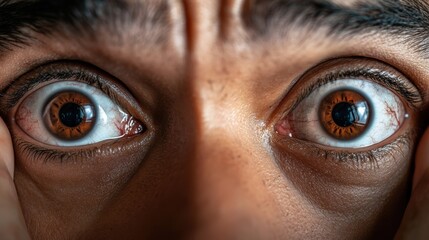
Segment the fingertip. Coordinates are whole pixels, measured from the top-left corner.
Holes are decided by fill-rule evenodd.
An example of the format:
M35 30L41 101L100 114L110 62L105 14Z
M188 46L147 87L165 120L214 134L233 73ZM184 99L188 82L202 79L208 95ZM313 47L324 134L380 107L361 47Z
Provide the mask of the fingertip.
M415 163L415 167L413 181L413 190L414 190L423 177L425 173L425 172L429 171L429 127L425 132L423 136L418 145L417 151L416 152Z
M13 146L10 134L8 129L6 125L2 119L0 117L0 163L4 164L12 178L13 178L14 174L14 157Z

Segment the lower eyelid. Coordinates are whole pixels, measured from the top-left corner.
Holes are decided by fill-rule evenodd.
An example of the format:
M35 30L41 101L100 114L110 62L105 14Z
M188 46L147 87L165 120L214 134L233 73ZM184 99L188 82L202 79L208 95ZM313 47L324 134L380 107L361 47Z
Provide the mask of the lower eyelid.
M340 164L347 168L366 171L367 170L375 171L384 168L386 164L392 164L392 161L395 162L403 161L407 155L411 154L413 148L415 135L411 132L407 132L397 138L392 142L378 148L355 151L348 151L331 149L301 140L292 138L282 138L278 140L278 146L282 151L286 151L291 154L297 159L304 159L307 161L311 161L315 160L319 161L322 159L330 164ZM307 149L304 151L301 149Z
M148 148L149 144L153 138L153 132L146 132L146 133L122 139L105 141L95 145L83 147L70 148L66 150L62 148L49 148L53 146L40 146L40 144L34 144L29 140L18 137L14 137L13 139L16 150L27 159L37 163L54 164L60 163L61 164L67 164L86 163L83 161L95 161L95 159L115 158L116 155L121 156L127 156L127 154L132 155ZM117 158L122 160L122 157Z

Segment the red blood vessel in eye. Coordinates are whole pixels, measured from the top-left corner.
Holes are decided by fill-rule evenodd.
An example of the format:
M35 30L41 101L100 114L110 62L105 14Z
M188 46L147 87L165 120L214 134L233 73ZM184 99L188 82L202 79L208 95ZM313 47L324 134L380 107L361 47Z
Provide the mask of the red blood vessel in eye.
M319 111L319 116L321 124L328 133L335 138L341 140L350 140L359 137L366 129L369 122L370 113L367 100L360 94L354 91L348 90L343 90L334 92L325 97L320 106Z
M76 140L81 138L88 134L92 129L94 125L96 117L95 109L94 105L90 99L84 95L78 92L63 92L56 95L45 107L45 116L44 120L47 127L54 135L63 140Z

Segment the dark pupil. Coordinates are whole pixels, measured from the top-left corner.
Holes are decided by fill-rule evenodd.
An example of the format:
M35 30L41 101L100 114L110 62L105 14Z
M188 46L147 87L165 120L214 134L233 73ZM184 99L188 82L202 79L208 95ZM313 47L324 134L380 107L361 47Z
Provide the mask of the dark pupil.
M61 108L59 112L59 117L62 124L68 127L73 128L71 127L76 127L81 124L85 116L84 109L79 105L75 103L65 103Z
M334 107L332 111L332 118L337 125L341 127L347 127L351 126L356 122L358 121L357 116L356 109L353 104L346 102L341 102L334 106Z

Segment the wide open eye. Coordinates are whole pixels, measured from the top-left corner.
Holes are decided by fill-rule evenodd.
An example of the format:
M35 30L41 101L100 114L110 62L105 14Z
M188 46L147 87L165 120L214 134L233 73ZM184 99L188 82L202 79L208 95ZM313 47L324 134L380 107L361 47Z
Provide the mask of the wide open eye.
M348 148L364 148L381 142L387 139L396 133L408 116L403 103L399 97L384 86L368 80L352 79L340 79L328 83L316 89L307 97L301 102L281 121L277 128L278 130L291 137L312 142L331 147Z
M60 81L45 86L28 95L19 106L15 116L15 120L20 128L31 137L41 142L49 145L64 146L81 146L140 133L144 131L145 127L126 112L104 93L99 89L82 82L70 81Z

